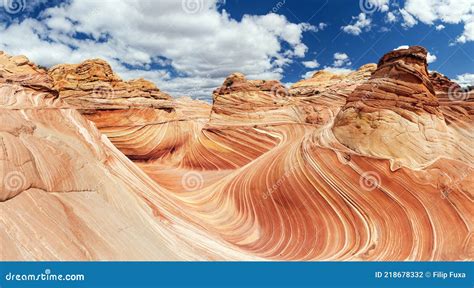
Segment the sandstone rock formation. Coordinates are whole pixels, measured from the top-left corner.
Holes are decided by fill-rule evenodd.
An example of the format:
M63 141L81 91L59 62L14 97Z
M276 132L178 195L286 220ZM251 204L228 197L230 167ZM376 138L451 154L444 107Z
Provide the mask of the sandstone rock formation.
M472 129L472 119L474 116L474 91L461 88L459 84L453 82L445 76L437 72L432 72L430 75L430 80L433 84L437 98L446 120L449 125L453 127L459 127L460 132L464 131L467 132Z
M339 75L323 70L316 72L311 78L302 80L294 84L289 91L290 95L298 99L299 106L305 116L305 122L320 125L329 124L345 103L348 96L355 88L370 77L372 73L376 68L376 64L367 64L362 66L357 70L346 75L342 74Z
M445 89L449 79L428 75L426 68L426 51L420 46L388 53L379 63L366 65L347 75L332 75L324 71L287 89L277 81L249 80L239 73L231 74L214 93L212 106L189 98L157 99L148 88L115 88L119 97L103 101L92 93L97 77L122 81L102 64L82 75L69 79L55 69L46 73L23 58L0 55L0 88L0 118L4 124L0 129L0 171L3 175L0 196L0 239L2 260L82 260L86 259L157 260L474 260L473 215L474 167L472 159L472 98L451 101ZM142 102L164 104L144 108ZM129 91L137 97L127 97Z
M155 184L138 168L112 145L108 139L74 109L70 108L59 99L57 93L47 92L53 86L46 72L39 69L24 57L10 57L2 53L0 57L0 93L5 101L0 104L0 231L0 259L5 260L103 260L160 259L164 260L195 259L248 259L247 255L231 250L230 245L200 234L199 229L174 216L180 211L173 211L172 205L165 197L167 192Z
M54 82L54 89L58 91L61 98L75 108L82 110L109 110L116 109L127 110L131 108L171 108L171 104L160 100L171 100L170 96L162 92L152 83L143 79L124 81L119 78L113 71L108 63L99 59L85 61L79 64L62 64L51 68L48 73Z
M279 81L273 80L247 80L243 74L239 73L235 73L226 78L222 86L214 91L213 96L213 104L211 118L211 122L232 125L252 124L256 125L261 124L292 122L298 121L297 117L294 113L288 112L291 107L288 90Z
M470 138L466 135L450 128L447 124L443 114L433 85L428 74L426 60L427 52L423 47L415 46L410 48L392 51L383 56L378 63L378 67L369 80L356 88L349 96L345 105L335 120L333 130L336 137L341 143L353 150L364 155L390 159L393 169L402 166L418 169L431 164L441 157L454 159L472 163L474 155L470 147Z
M207 121L211 107L206 103L197 101L189 105L181 105L182 101L173 101L169 95L161 91L152 83L143 79L124 81L117 76L107 62L99 59L85 61L80 64L64 64L55 66L48 71L54 83L54 89L58 91L61 99L80 112L88 119L94 122L101 132L105 134L119 150L132 159L141 160L147 160L165 157L171 149L185 144L189 139L181 130L191 130L201 128L187 122L193 119L200 118ZM173 130L175 133L167 133L168 138L163 138L163 131ZM190 111L187 106L192 107Z

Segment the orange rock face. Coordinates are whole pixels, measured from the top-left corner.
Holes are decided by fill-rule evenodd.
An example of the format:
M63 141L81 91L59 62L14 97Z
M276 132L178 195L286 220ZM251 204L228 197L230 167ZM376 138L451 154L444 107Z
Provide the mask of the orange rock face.
M378 64L368 64L345 76L321 72L288 88L277 81L249 80L239 73L231 74L214 93L212 106L189 98L170 99L155 87L122 81L102 61L86 61L87 70L58 65L47 73L21 57L0 56L0 117L3 124L0 129L1 150L0 237L4 249L0 259L81 260L86 259L161 260L474 260L473 213L474 169L473 165L471 96L451 101L450 80L427 73L426 52L421 46L387 53ZM114 97L105 99L92 93L103 82L112 83Z
M296 83L290 88L289 92L293 98L298 100L299 106L305 116L305 122L318 125L325 125L332 121L341 108L346 102L348 96L357 86L368 79L376 68L376 64L366 64L357 70L346 75L337 75L323 70L315 73L312 78L302 80Z
M152 83L143 79L124 81L119 78L105 61L98 59L86 61L78 65L67 64L54 66L48 73L53 80L55 90L59 91L60 98L83 114L88 119L94 122L101 132L108 136L112 143L126 155L132 159L139 160L147 160L165 157L171 149L184 145L190 138L182 130L200 129L193 124L187 123L188 119L202 118L207 120L211 106L206 103L197 101L190 105L193 109L187 110L187 105L182 105L183 101L173 101L169 95L161 91ZM164 131L174 131L174 133L167 133L166 139L162 137Z
M381 58L378 67L369 80L359 86L349 95L347 102L339 113L335 120L333 131L337 139L348 148L364 155L391 160L392 169L402 166L418 169L431 164L441 157L472 163L473 157L472 151L469 147L472 140L465 132L454 129L446 121L433 85L427 71L426 50L418 45L407 49L392 51Z
M174 216L179 212L172 209L173 205L166 197L167 191L152 181L133 163L114 147L108 139L89 121L58 98L58 93L47 92L53 85L46 71L39 69L23 57L10 57L2 53L0 57L0 88L2 98L7 100L0 103L0 225L1 260L88 260L161 259L165 260L234 259L245 259L247 255L234 251L230 245L201 234L200 230Z

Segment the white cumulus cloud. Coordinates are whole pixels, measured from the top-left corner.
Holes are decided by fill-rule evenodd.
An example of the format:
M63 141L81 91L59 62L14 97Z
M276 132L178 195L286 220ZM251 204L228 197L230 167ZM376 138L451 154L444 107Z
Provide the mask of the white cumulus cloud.
M319 67L321 65L316 61L318 60L314 60L310 61L303 61L302 63L306 68L310 68L310 69Z
M474 86L474 74L470 73L464 73L466 74L459 75L454 79L453 80L463 87L468 86Z
M336 52L333 57L334 57L333 67L339 67L351 65L351 61L349 59L348 55L344 53Z
M285 16L272 13L264 15L245 15L239 20L233 19L225 10L219 9L220 0L207 0L195 1L195 5L185 5L189 1L162 0L158 1L144 0L126 0L122 1L108 0L99 1L91 0L72 0L60 6L44 10L38 19L29 18L14 22L10 26L0 25L0 49L10 54L24 54L39 64L49 66L61 63L77 63L89 58L102 58L108 61L117 72L125 78L145 77L156 83L161 89L174 95L197 94L210 96L213 89L221 84L224 78L231 73L238 71L246 74L248 78L281 79L286 66L297 58L304 57L308 49L302 40L303 32L311 30L316 31L317 27L304 23L291 23Z
M464 24L464 30L462 34L457 37L456 41L462 43L470 41L474 41L474 0L406 0L405 3L404 8L400 10L404 21L403 25L407 27L411 27L417 24L419 21L425 24L433 25L437 22L444 23L435 25L435 30L441 30L445 28L445 24Z
M364 31L368 31L371 29L371 25L372 21L371 19L367 17L365 13L361 13L356 17L353 17L353 20L357 21L353 24L351 24L341 27L344 32L354 35L358 35L362 33Z

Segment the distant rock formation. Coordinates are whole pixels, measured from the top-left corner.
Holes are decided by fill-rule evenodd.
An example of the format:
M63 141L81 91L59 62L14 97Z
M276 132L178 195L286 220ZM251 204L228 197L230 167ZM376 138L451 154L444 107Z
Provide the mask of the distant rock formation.
M292 85L289 90L289 94L298 100L300 109L305 117L305 122L318 125L325 125L332 121L341 108L346 102L348 95L359 85L370 77L377 67L376 64L367 64L362 66L357 70L347 74L336 74L323 70L314 73L311 78L302 80Z
M297 116L289 111L291 105L287 88L278 81L274 80L248 80L242 73L233 73L224 80L224 84L213 92L213 104L211 118L211 124L246 125L252 125L265 124L279 122L281 123L298 121Z
M172 107L171 103L159 100L172 100L168 94L162 92L152 83L143 79L124 81L119 78L113 71L108 63L99 59L85 61L79 64L63 64L52 67L48 73L54 82L54 89L58 91L61 98L70 105L81 110L108 110L138 108L155 108L162 109L166 108L171 109Z
M193 109L188 109L182 105L187 101L174 100L167 94L158 89L154 84L143 79L124 81L117 76L107 62L99 59L85 61L79 64L63 64L52 67L48 73L52 79L54 84L53 88L59 92L59 97L72 107L78 109L85 117L94 122L101 132L108 136L112 143L130 158L137 160L148 160L166 156L173 146L175 151L179 145L186 143L189 139L180 135L179 129L200 129L192 125L186 124L186 120L198 117L206 121L209 116L210 107L207 103L196 101L190 105ZM170 139L164 139L161 132L170 129L176 131L175 135L167 134Z
M422 47L414 46L407 49L400 49L388 53L380 59L377 70L373 73L369 80L358 86L349 96L346 103L336 118L333 131L337 139L352 150L367 156L390 159L393 169L403 166L419 169L431 164L441 157L456 159L468 162L473 160L473 153L468 146L469 140L464 133L450 129L446 123L433 85L428 74L426 61L427 51Z

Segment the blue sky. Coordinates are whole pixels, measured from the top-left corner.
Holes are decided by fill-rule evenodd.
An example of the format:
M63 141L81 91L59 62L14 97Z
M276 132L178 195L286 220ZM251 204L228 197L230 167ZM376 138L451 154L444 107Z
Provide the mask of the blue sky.
M334 1L320 0L313 0L291 1L279 1L284 4L276 12L284 15L292 22L306 22L315 25L321 22L326 23L327 27L323 31L305 33L303 41L309 49L305 59L310 60L316 58L321 68L325 66L332 66L334 53L340 52L348 54L352 64L346 67L356 69L364 64L372 62L376 63L383 54L403 45L420 45L426 47L438 59L429 65L429 69L439 71L451 78L467 73L474 73L474 42L457 43L456 39L462 34L464 28L462 24L447 24L440 20L436 21L431 25L420 23L410 28L404 27L402 21L391 23L385 21L386 13L375 12L371 14L372 23L370 31L356 35L344 32L341 28L355 22L353 17L362 12L359 5L359 1L350 1L338 0ZM236 0L234 1L227 1L225 7L233 17L238 19L250 11L257 14L264 14L273 10L277 2L268 0L260 1L250 1ZM287 67L284 82L294 82L300 79L302 72L310 70L297 62ZM443 25L444 29L436 30L437 25ZM401 4L405 1L396 1Z
M367 63L376 62L385 53L403 45L423 45L430 53L429 69L438 71L464 84L474 84L474 0L414 0L400 1L378 0L282 0L278 1L266 0L255 1L243 0L200 0L124 1L106 0L102 1L84 0L56 1L34 0L0 0L0 49L10 54L23 54L41 65L50 66L61 63L77 63L89 58L102 58L107 60L123 79L143 77L154 82L163 90L175 96L188 95L209 99L213 89L220 85L229 73L240 71L252 78L275 79L290 84L310 75L316 70L325 69L338 72L347 72Z

